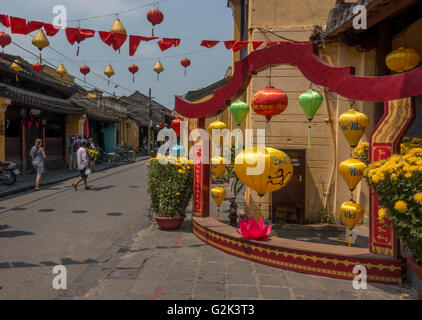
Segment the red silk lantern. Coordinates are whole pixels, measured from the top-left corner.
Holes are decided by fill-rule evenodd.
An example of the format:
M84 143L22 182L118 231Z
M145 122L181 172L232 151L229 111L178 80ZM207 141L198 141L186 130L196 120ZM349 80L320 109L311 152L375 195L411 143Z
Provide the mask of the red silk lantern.
M154 36L154 26L158 24L161 24L164 18L164 16L162 12L160 10L156 9L151 9L153 10L148 11L147 16L148 21L153 25L152 32L152 36Z
M184 73L185 71L185 77L186 75L186 68L190 66L191 62L188 58L185 58L181 60L181 65L185 68Z
M139 68L139 67L133 64L128 67L129 73L130 71L133 75L133 83L134 81L134 75L138 72Z
M42 65L38 63L34 63L32 66L33 70L36 72L38 72L38 80L40 80L40 76L39 73L42 72L43 68L43 65Z
M11 37L7 34L3 32L0 32L0 47L1 45L3 49L2 54L2 60L4 57L4 47L5 47L11 43Z
M84 81L85 83L85 79L86 75L90 73L90 68L88 66L84 65L80 68L80 72L84 75Z
M282 113L287 107L288 103L288 99L286 94L281 90L269 86L262 90L256 92L252 99L251 105L253 109L257 114L262 115L266 117L268 122L272 116Z
M175 118L177 119L172 120L171 125L177 136L178 137L180 136L181 122L183 121L179 118Z

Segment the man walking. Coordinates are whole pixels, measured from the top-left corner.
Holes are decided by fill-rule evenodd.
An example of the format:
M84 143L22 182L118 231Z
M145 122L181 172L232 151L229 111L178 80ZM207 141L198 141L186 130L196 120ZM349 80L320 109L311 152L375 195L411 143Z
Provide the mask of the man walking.
M68 148L69 148L69 170L74 170L72 169L76 168L76 154L79 148L79 146L77 142L77 138L74 136L72 136L70 140Z
M77 186L82 180L85 186L85 190L90 189L87 184L87 180L88 176L87 177L86 171L88 167L89 161L87 153L85 148L89 145L88 144L87 140L83 139L77 152L77 159L78 169L80 172L80 178L74 183L72 185L74 188L76 192L77 190Z

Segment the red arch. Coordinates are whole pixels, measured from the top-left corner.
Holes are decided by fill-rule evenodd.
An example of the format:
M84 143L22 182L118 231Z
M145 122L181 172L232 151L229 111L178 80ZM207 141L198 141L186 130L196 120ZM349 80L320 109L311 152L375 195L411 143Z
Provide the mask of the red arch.
M229 82L223 87L215 91L213 96L210 100L199 103L192 103L179 96L175 96L175 109L180 115L191 118L204 118L217 113L226 106L227 102L239 96L249 84L252 74L271 64L289 64L297 67L308 80L316 84L327 87L329 91L350 99L364 101L387 101L405 98L422 94L422 67L404 73L379 77L368 77L354 76L354 67L332 67L320 59L316 43L312 42L297 43L291 42L283 42L283 43L252 52L245 58L235 63L235 73Z

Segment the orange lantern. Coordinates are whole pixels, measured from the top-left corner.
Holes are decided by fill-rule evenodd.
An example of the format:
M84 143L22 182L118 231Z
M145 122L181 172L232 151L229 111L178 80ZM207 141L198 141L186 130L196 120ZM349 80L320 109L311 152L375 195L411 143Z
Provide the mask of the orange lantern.
M134 75L139 71L139 67L136 65L133 64L128 67L129 73L130 71L133 75L133 83L134 81Z
M161 24L164 18L164 16L162 12L157 8L157 9L153 9L149 11L148 10L147 17L148 21L152 24L152 36L154 36L154 26L158 24Z
M11 37L7 34L3 32L0 32L0 47L1 45L3 49L2 54L2 60L4 57L4 47L5 47L11 43Z
M287 96L283 91L270 86L262 90L256 92L252 99L252 103L251 104L252 108L257 114L265 116L268 122L272 116L282 113L286 109L288 104L288 100Z

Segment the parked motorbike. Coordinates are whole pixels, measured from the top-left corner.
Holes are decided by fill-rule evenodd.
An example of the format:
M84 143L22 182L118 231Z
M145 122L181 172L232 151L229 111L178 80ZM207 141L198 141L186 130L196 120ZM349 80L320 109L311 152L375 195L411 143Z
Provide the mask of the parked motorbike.
M16 182L16 178L20 173L18 169L17 168L16 163L12 162L8 163L4 163L0 162L0 180L3 184L8 185L12 185Z

